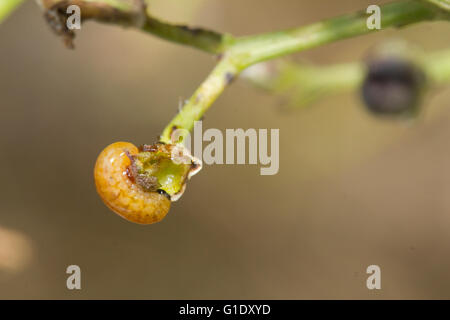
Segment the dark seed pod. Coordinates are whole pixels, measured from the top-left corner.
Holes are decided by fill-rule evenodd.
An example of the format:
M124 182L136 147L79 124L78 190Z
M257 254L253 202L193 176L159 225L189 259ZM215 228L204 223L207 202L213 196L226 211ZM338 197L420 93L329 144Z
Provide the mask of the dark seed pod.
M413 115L417 113L421 98L422 89L425 82L425 74L413 62L399 57L382 57L384 58L372 60L368 64L368 71L363 83L362 92L363 99L367 107L372 113L380 115L403 116Z

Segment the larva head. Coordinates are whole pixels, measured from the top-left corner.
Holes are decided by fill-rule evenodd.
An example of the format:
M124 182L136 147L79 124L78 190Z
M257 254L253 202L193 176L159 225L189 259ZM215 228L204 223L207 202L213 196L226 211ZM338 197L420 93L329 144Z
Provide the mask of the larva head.
M192 175L193 171L198 172L199 166L193 162L182 162L174 161L173 156L176 146L171 145L157 144L150 146L143 146L140 150L132 144L127 142L118 142L110 145L101 152L96 163L94 173L97 191L106 205L115 212L129 221L142 224L149 224L161 221L169 211L171 200L174 201L180 197L184 190L187 179Z

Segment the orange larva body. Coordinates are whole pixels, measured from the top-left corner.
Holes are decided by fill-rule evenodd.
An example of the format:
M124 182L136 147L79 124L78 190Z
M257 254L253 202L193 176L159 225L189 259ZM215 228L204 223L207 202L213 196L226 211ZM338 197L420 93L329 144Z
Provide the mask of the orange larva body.
M110 145L103 150L98 157L95 167L94 174L97 191L106 205L115 212L124 218L130 221L141 224L149 224L161 221L166 215L170 208L170 200L163 195L156 192L150 192L146 191L131 181L127 174L127 168L130 166L131 162L127 154L134 155L138 153L137 147L130 143L126 142L117 142Z

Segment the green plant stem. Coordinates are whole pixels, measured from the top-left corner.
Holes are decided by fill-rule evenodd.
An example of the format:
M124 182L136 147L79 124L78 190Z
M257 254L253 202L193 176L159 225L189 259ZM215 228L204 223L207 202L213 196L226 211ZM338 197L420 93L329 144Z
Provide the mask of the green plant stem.
M194 28L184 25L175 25L161 21L150 15L147 15L147 19L141 29L158 37L169 41L193 47L212 54L219 54L225 51L234 41L234 37L228 34L223 34L210 30L199 28Z
M46 9L58 6L67 6L71 4L77 4L82 6L83 18L95 19L101 22L124 24L141 30L169 41L194 47L200 50L215 54L231 51L236 55L241 55L240 64L246 66L283 55L304 50L334 41L377 31L367 29L366 22L368 16L364 10L351 14L302 27L252 36L238 37L201 28L194 28L184 25L176 25L165 22L152 16L151 9L138 6L131 0L42 0ZM382 29L404 26L418 22L436 19L448 19L449 15L448 11L442 8L442 3L449 0L401 0L381 6ZM138 10L143 19L134 19ZM431 5L429 1L438 1L441 5Z
M364 10L356 13L343 16L316 23L306 26L288 30L247 37L238 39L234 47L230 49L237 55L241 55L241 64L243 68L253 64L278 57L284 55L309 49L332 42L369 33L379 31L375 29L369 29L366 24L368 16ZM395 2L381 6L381 28L398 27L412 24L423 21L427 21L442 18L440 10L419 1L413 0Z
M225 88L237 75L239 70L236 68L236 64L231 56L224 55L221 60L206 79L195 92L186 104L164 129L160 139L161 142L168 143L172 143L172 134L175 129L181 129L189 131L193 128L195 121L200 120L205 112L222 92ZM177 139L182 139L182 137L177 137Z
M188 102L164 129L160 140L167 143L171 141L171 133L174 127L180 129L191 130L195 121L199 120L229 83L223 80L229 69L233 69L232 75L235 77L246 68L254 64L288 54L305 50L335 41L376 31L367 28L367 16L364 10L356 13L347 15L306 26L283 31L274 32L258 35L237 38L230 46L226 47L226 64L222 61L194 94ZM382 28L405 26L414 23L439 19L448 19L448 15L443 15L441 10L424 2L413 0L404 0L381 6L381 22ZM201 92L202 99L196 99Z
M25 1L23 0L1 0L0 3L0 23L10 15L17 7Z
M195 28L184 25L170 24L154 17L151 13L150 8L147 8L141 0L39 0L47 11L54 11L54 13L59 13L58 9L63 9L59 11L65 12L65 8L73 4L80 6L82 17L82 22L89 20L94 20L105 23L121 25L138 29L168 41L193 47L206 52L214 54L218 54L225 51L227 47L233 43L234 39L231 35L221 33L201 28ZM58 30L65 26L57 26Z
M195 121L201 119L203 115L231 81L235 77L246 68L254 64L292 53L302 51L339 40L375 32L367 27L367 15L365 10L301 27L275 32L236 38L231 35L223 34L208 30L166 23L151 16L149 9L138 5L140 2L136 0L42 0L45 8L54 10L56 6L67 6L73 2L83 6L82 10L84 17L110 23L118 23L137 28L167 40L182 44L189 45L204 51L220 55L220 61L208 77L200 86L181 110L170 122L165 128L160 138L162 142L170 143L173 128L191 130ZM381 28L400 27L420 22L441 19L449 19L448 11L431 1L438 1L441 5L445 0L400 0L381 6ZM122 7L121 3L127 3L128 7Z
M285 61L269 61L257 64L247 69L242 73L241 77L248 81L253 85L266 91L275 94L287 97L291 106L296 107L302 107L307 106L319 99L334 93L345 92L357 88L363 81L365 69L363 63L349 63L324 66L320 66L303 63L302 64Z

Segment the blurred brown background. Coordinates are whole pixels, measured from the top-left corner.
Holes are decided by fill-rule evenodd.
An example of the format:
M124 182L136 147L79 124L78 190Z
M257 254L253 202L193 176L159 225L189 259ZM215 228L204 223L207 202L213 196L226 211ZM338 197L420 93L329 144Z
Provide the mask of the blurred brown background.
M434 90L427 95L422 116L413 123L379 120L366 113L356 92L327 98L304 110L286 112L279 97L269 95L239 81L226 91L206 115L203 128L280 128L280 172L274 176L259 176L259 165L207 166L190 182L183 198L175 203L164 221L156 225L140 226L125 221L107 209L96 194L92 171L98 153L108 144L121 140L151 144L176 111L179 99L187 99L213 66L215 59L201 52L169 43L140 32L88 22L77 35L75 52L65 49L43 21L41 12L34 2L28 2L0 27L0 167L0 298L114 298L136 299L255 298L286 299L344 298L450 298L450 110L450 87ZM153 0L151 9L160 17L242 35L291 27L367 7L372 1L170 0ZM373 45L394 37L400 37L429 51L447 47L450 24L428 23L398 31L392 30L340 42L295 55L294 58L322 64L360 60ZM66 266L78 264L82 271L82 291L69 291L66 287ZM366 289L366 267L372 264L380 265L382 274L382 291Z

